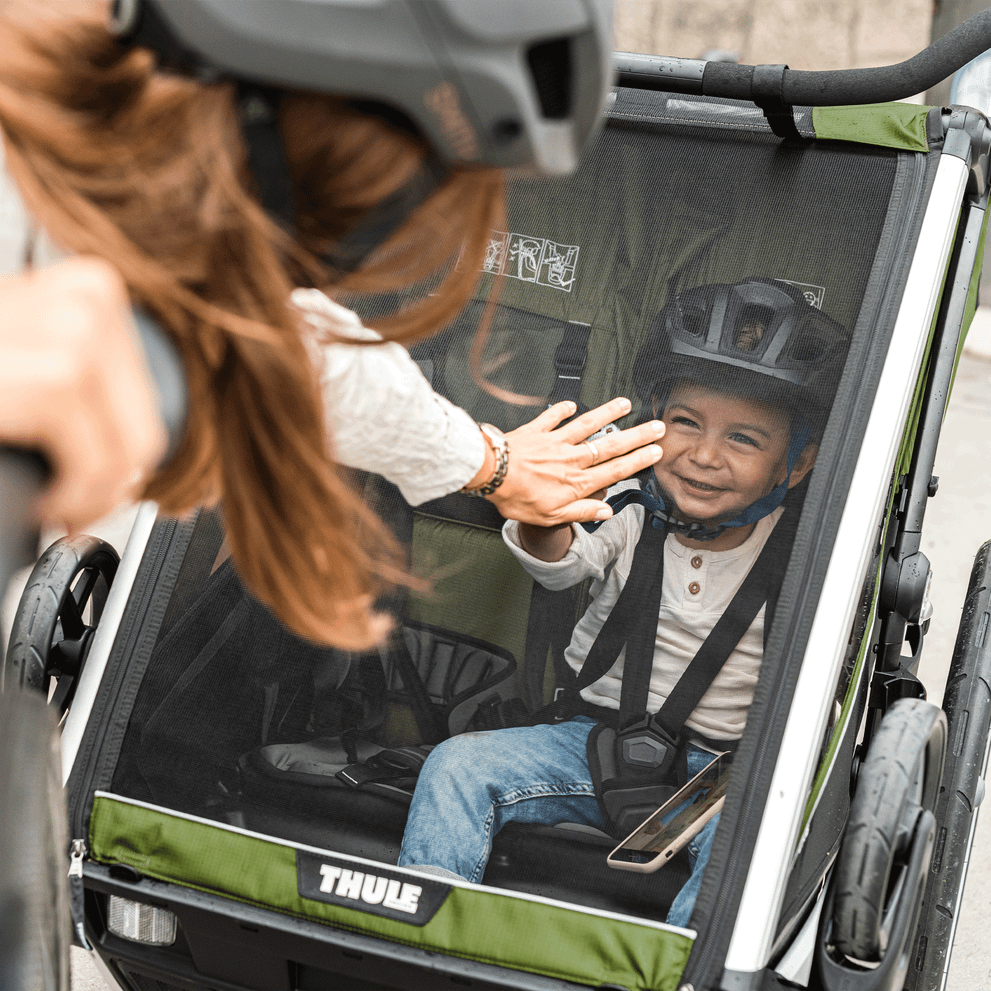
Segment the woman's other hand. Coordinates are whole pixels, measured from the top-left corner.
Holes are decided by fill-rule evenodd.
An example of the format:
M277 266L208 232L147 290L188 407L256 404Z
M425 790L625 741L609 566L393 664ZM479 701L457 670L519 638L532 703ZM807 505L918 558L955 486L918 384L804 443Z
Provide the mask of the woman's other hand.
M559 425L576 411L571 401L556 403L533 420L506 435L510 448L509 466L504 482L488 497L504 517L542 526L607 519L613 511L601 498L608 487L656 463L663 454L657 442L664 434L664 423L656 420L604 435L592 441L585 440L606 425L627 414L632 407L628 399L617 398L576 418L563 426Z
M166 448L166 433L158 415L154 389L131 314L131 304L122 279L111 265L94 258L73 258L47 268L0 280L0 444L40 450L51 461L55 477L39 503L39 515L46 523L74 530L107 514L120 502L133 497L145 475L156 467Z

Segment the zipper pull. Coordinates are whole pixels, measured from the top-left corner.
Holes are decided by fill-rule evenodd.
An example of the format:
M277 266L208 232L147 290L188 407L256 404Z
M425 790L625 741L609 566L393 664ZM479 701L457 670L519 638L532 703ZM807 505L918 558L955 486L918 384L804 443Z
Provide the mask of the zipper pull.
M77 839L71 840L70 851L70 864L68 874L69 878L83 878L83 861L86 855L87 851L85 840Z
M74 942L81 947L88 950L93 949L85 934L84 894L83 875L83 862L87 852L86 842L82 839L72 839L70 846L70 863L68 873L68 878L70 897L70 904Z

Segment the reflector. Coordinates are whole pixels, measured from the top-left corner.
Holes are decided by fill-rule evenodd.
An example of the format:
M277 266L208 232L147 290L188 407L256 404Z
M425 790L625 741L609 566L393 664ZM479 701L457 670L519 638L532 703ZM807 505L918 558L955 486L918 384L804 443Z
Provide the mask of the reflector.
M117 936L151 945L166 946L174 943L176 939L177 921L175 914L171 911L117 896L111 895L109 899L108 916L108 929Z

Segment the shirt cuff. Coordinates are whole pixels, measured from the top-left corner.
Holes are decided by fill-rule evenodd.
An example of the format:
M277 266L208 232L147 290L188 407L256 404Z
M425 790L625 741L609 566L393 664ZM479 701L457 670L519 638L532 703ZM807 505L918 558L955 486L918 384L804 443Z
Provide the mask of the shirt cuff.
M508 520L503 526L502 532L504 541L511 551L530 573L537 577L537 572L544 574L553 574L571 568L580 559L575 546L581 542L580 533L584 532L579 524L571 523L573 537L572 542L564 556L558 561L551 562L543 560L532 555L523 548L519 535L519 522L514 520Z

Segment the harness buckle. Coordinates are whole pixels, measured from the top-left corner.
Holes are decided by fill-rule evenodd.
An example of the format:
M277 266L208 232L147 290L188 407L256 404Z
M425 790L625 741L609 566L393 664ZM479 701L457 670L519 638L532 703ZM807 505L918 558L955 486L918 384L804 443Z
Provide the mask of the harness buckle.
M654 719L653 715L647 715L625 728L617 735L618 755L623 762L631 767L643 770L659 771L663 774L670 768L680 744L680 734L674 738Z

